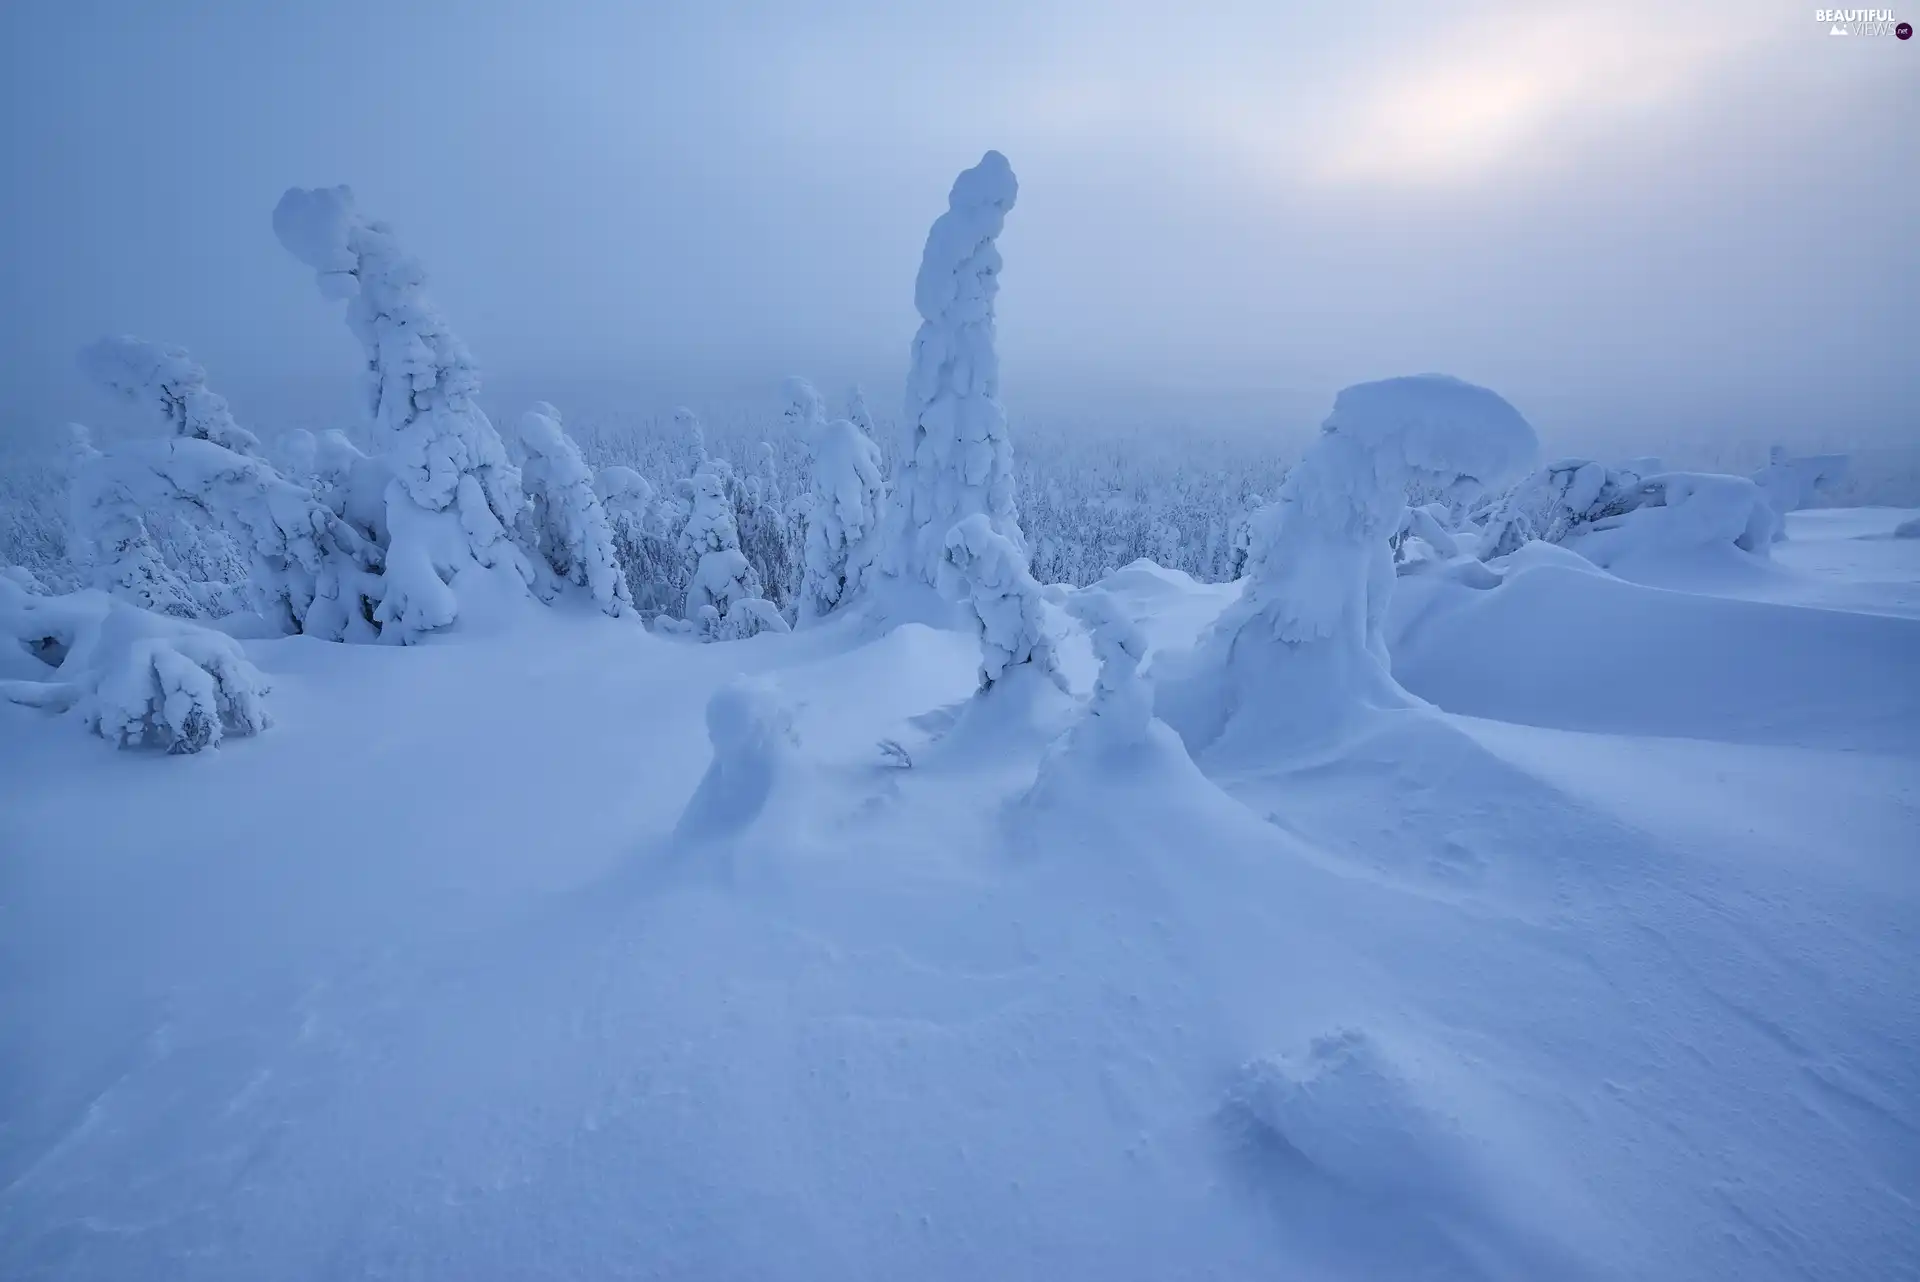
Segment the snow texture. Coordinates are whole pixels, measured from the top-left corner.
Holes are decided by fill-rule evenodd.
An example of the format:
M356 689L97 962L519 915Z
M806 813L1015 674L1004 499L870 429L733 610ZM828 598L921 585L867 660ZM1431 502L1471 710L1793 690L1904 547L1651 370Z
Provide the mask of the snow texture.
M997 531L985 513L976 513L954 525L948 532L939 587L945 596L966 606L977 624L982 647L980 686L989 689L1013 668L1029 663L1052 679L1057 679L1054 633L1042 589L1027 570L1024 554L1008 539Z
M923 321L914 340L883 567L888 574L936 585L949 529L971 516L980 515L1024 557L1027 548L1016 514L1012 453L1005 412L999 401L999 365L995 345L995 305L1001 261L996 240L1017 197L1017 182L1003 154L989 150L976 167L960 173L950 192L948 209L932 224L915 284L915 306Z
M535 578L530 564L510 535L524 501L521 482L500 438L475 399L479 389L478 367L425 293L425 271L399 245L387 223L365 219L356 209L349 187L288 190L272 215L275 233L288 251L314 270L324 298L347 298L347 324L366 352L366 405L375 425L379 453L393 470L388 492L386 586L376 617L384 640L412 643L457 621L463 592L524 594ZM497 580L491 591L470 582L477 577Z
M159 412L177 436L208 441L243 455L258 456L258 438L236 424L225 399L207 388L205 372L183 348L156 344L133 336L105 337L81 350L79 361L82 372L104 389L128 401L144 404Z
M0 637L40 661L38 674L0 680L0 695L13 703L70 713L95 733L121 747L156 746L178 755L217 745L227 733L246 735L262 731L270 724L264 702L269 686L232 638L197 625L140 609L93 590L58 596L38 595L9 577L0 577Z
M1395 577L1389 538L1397 530L1411 483L1449 486L1462 479L1494 486L1530 467L1538 443L1532 427L1494 392L1441 375L1422 375L1360 385L1340 391L1320 437L1290 473L1276 503L1259 513L1248 558L1248 586L1165 691L1162 712L1195 753L1227 735L1238 751L1266 755L1322 749L1351 732L1367 712L1412 706L1415 702L1391 677L1383 627Z
M634 604L618 558L612 529L595 488L595 478L573 441L563 432L558 409L540 402L521 417L515 439L524 490L528 499L529 549L542 557L547 568L558 580L586 588L596 607L612 617L630 613Z

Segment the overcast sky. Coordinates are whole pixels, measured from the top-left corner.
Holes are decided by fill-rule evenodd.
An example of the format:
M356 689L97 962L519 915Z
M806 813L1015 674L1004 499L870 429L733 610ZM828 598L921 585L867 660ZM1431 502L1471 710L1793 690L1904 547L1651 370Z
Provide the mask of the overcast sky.
M1120 388L1304 389L1322 404L1345 381L1437 368L1497 387L1546 425L1751 424L1758 433L1813 421L1860 435L1915 432L1920 288L1920 40L1832 37L1801 2L1142 4L1127 0L843 4L368 2L5 0L0 18L0 425L88 416L71 352L94 335L124 331L187 345L220 381L349 368L356 355L338 312L272 238L268 214L285 186L345 183L425 261L444 309L487 368L506 376L633 376L689 389L712 377L903 377L918 249L955 173L992 146L1009 155L1022 186L1005 235L1001 336L1010 396L1112 398Z

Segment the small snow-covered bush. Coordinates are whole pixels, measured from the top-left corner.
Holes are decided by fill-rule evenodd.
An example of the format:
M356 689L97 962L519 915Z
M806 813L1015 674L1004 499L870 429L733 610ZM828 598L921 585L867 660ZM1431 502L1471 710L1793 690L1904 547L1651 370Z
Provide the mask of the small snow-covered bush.
M1749 478L1707 473L1666 472L1643 479L1633 491L1631 509L1590 523L1564 542L1570 548L1604 569L1632 557L1661 557L1685 550L1721 546L1764 557L1770 556L1779 517L1764 493Z
M995 345L995 307L1001 258L995 242L1017 197L1017 181L1004 155L990 150L976 166L961 173L951 188L948 210L937 218L929 232L915 286L915 306L923 321L913 343L903 430L897 454L893 499L887 520L882 569L889 574L938 586L949 530L977 514L1024 558L1027 547L1015 511L1015 483L1006 414L998 399L999 366Z
M1587 459L1566 459L1536 471L1491 505L1477 553L1482 561L1508 555L1530 540L1560 543L1595 522L1639 507L1642 474L1625 467L1612 467Z
M1046 617L1044 592L1028 571L1024 555L1011 541L994 529L987 514L977 513L952 526L946 539L940 586L943 595L966 606L975 618L982 644L980 687L989 688L1015 666L1029 662L1058 684L1054 640Z
M603 612L616 617L632 610L633 601L616 551L612 529L594 486L594 476L561 425L558 409L542 402L522 416L515 441L524 489L530 502L524 513L528 546L558 580L587 588L593 602Z
M1111 594L1096 588L1073 593L1067 599L1068 612L1087 627L1100 666L1088 712L1102 734L1112 743L1132 742L1144 737L1153 715L1151 687L1140 671L1147 647L1144 634Z
M267 728L266 683L232 638L201 626L134 607L94 589L55 597L37 594L11 577L0 576L0 644L10 643L40 668L32 675L0 681L0 695L17 704L73 713L91 730L121 747L158 746L174 753L191 753L218 744L226 734L253 734Z

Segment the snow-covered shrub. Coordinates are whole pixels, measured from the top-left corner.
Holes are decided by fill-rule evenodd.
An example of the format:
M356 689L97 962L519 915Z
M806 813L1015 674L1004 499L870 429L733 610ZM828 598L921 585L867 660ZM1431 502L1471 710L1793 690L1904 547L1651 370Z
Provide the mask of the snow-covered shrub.
M1027 545L1017 520L1011 448L1005 413L998 400L999 369L995 345L995 303L1001 259L995 241L1017 196L1017 181L1004 155L989 150L978 165L960 174L951 189L948 209L931 225L915 287L915 306L923 321L914 340L892 503L886 526L883 571L937 586L949 529L977 514L1024 559Z
M1450 511L1445 503L1437 502L1405 508L1392 542L1396 566L1410 566L1423 561L1448 559L1461 554L1460 544L1455 532L1449 528Z
M1594 522L1632 510L1639 505L1642 473L1585 459L1565 459L1534 472L1490 506L1477 554L1483 561L1510 554L1530 540L1561 543Z
M534 582L533 568L510 535L524 500L520 480L497 433L477 403L478 371L473 359L424 292L425 274L417 260L402 250L388 225L359 215L349 187L290 189L272 214L275 234L290 253L314 270L323 297L348 299L347 324L367 352L366 394L378 450L393 473L387 492L388 539L384 596L376 614L384 638L409 643L456 622L469 577L495 578L504 592L524 595Z
M1785 517L1788 513L1809 506L1821 490L1839 485L1846 479L1850 464L1849 456L1836 454L1790 457L1782 446L1771 447L1768 464L1754 473L1751 478L1763 493L1778 518L1771 537L1775 542L1786 537Z
M1759 487L1748 478L1708 473L1668 472L1645 478L1633 490L1629 509L1588 523L1565 541L1567 547L1606 569L1635 557L1661 558L1692 549L1730 546L1746 553L1769 557L1780 517Z
M94 589L55 597L35 593L9 576L0 576L0 638L38 667L32 675L0 680L0 695L18 704L72 713L97 734L120 746L159 746L175 753L191 753L219 743L225 734L255 734L270 725L265 706L266 682L231 637L191 623L142 610Z
M1102 736L1112 743L1134 742L1144 736L1153 714L1151 687L1140 671L1147 647L1144 634L1111 594L1096 588L1073 593L1067 599L1068 612L1088 628L1096 658L1101 663L1088 711Z
M1319 438L1289 474L1276 503L1263 510L1254 530L1247 590L1218 620L1174 681L1162 683L1162 712L1195 750L1231 732L1244 750L1306 749L1337 735L1365 709L1407 706L1414 702L1390 675L1382 626L1395 577L1388 540L1398 525L1411 481L1446 485L1463 476L1485 486L1502 481L1530 465L1538 443L1532 428L1512 406L1491 391L1440 375L1421 375L1353 386L1340 392Z
M129 335L101 339L81 350L79 361L83 373L100 386L130 402L146 404L162 416L177 436L210 441L242 455L257 456L260 451L258 438L236 424L225 399L207 388L205 372L182 347L161 345Z
M587 588L595 606L608 615L621 616L634 607L617 553L612 530L594 486L594 476L563 429L558 410L545 402L534 405L520 420L515 441L523 486L530 503L524 511L528 546L558 580Z
M806 507L804 574L796 619L801 624L826 616L857 594L874 556L873 544L884 509L886 493L879 448L850 417L826 422L818 395L810 385L795 379L789 384L793 404L788 420L807 445L812 464L810 500Z
M1030 663L1058 684L1059 680L1053 635L1047 619L1044 592L1028 571L1024 553L994 527L986 513L975 513L952 526L945 542L939 587L945 596L966 606L976 622L982 645L980 685L988 689L1016 665Z
M121 470L111 466L107 456L92 447L84 428L70 425L69 532L71 553L84 581L142 609L177 618L196 618L206 613L206 603L162 555L148 529L146 497Z

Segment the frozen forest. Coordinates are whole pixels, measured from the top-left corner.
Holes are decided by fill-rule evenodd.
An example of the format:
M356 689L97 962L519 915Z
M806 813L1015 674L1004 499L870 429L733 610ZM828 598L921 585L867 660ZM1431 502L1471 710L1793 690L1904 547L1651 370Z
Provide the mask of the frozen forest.
M1813 424L1798 433L1570 440L1520 390L1392 361L1319 397L1313 417L1210 422L1203 405L1124 423L1027 408L1002 349L1028 294L1023 226L1059 218L1058 165L1030 171L977 144L945 190L919 184L891 380L769 367L730 399L628 397L566 374L495 379L467 339L494 309L377 193L408 181L288 188L247 214L272 288L298 296L354 401L259 393L147 306L69 352L75 402L0 443L0 1276L8 1279L711 1278L848 1279L1902 1279L1920 1274L1920 451ZM550 271L566 230L541 226L499 271ZM1088 225L1105 273L1149 272L1156 245L1113 247ZM672 247L632 233L644 281L668 278ZM869 95L792 51L811 93ZM767 242L811 255L818 245L772 218ZM1130 199L1159 198L1157 173L1129 164Z

